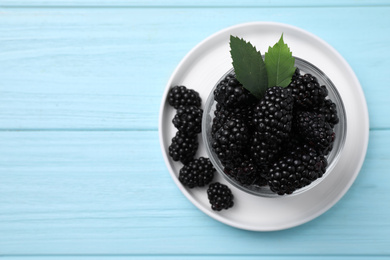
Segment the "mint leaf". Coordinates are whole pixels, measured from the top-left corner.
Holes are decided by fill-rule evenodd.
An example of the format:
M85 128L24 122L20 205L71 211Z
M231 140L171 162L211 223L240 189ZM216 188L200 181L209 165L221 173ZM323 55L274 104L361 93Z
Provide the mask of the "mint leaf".
M295 59L292 54L288 45L284 43L283 38L283 33L280 39L273 47L269 47L268 52L265 53L265 63L268 75L268 87L276 86L287 87L291 81L292 76L295 70L294 63L295 65Z
M260 99L267 88L267 73L265 65L261 54L251 43L237 37L230 35L230 51L233 62L234 71L235 71L237 80L242 84L245 89L246 89L256 97Z

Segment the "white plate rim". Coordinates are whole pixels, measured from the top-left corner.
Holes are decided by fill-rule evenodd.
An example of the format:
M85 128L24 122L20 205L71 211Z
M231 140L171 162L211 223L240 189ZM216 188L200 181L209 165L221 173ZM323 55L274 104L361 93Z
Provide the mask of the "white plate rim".
M300 28L286 24L274 22L251 22L236 25L226 28L215 33L205 39L199 43L189 52L184 57L175 69L167 83L162 98L159 115L159 137L160 145L165 163L168 168L170 174L175 183L184 195L199 209L206 214L214 219L230 226L245 230L258 231L273 231L286 229L301 225L318 217L335 205L345 194L351 186L359 173L365 158L367 150L369 138L369 119L367 105L362 88L355 74L350 66L342 56L331 46L323 40L315 35ZM362 107L360 115L361 123L362 127L360 132L361 144L360 148L361 152L358 159L354 164L355 168L348 181L342 189L321 209L314 212L306 217L296 221L275 226L252 225L237 221L233 221L225 217L229 213L223 214L215 212L201 204L179 181L176 173L171 166L171 160L167 152L167 148L164 144L163 126L164 118L164 109L166 105L166 98L173 81L177 74L186 62L204 45L215 38L230 31L235 31L255 26L263 27L274 26L294 31L314 40L326 47L327 51L336 57L339 63L343 66L350 76L349 80L353 81L360 103Z

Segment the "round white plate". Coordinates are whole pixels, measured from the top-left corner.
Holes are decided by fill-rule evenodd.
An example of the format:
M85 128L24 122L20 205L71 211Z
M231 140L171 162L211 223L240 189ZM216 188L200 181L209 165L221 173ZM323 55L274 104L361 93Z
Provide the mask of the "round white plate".
M166 86L162 101L159 118L159 134L161 147L166 164L174 181L181 191L195 206L214 219L231 226L243 229L257 231L269 231L290 228L307 222L319 216L333 206L348 190L359 173L365 157L368 143L369 125L367 105L359 81L350 67L340 54L328 44L316 36L301 29L289 25L270 22L256 22L238 25L228 28L214 34L200 43L184 57L174 72ZM247 194L229 185L222 177L217 174L214 180L227 184L231 189L234 195L235 207L219 212L212 211L208 201L206 191L207 187L188 189L178 181L178 175L182 164L174 161L169 157L168 148L176 131L171 121L176 111L167 102L167 95L170 88L175 85L184 85L199 92L203 106L216 81L227 71L232 67L230 54L229 39L230 35L239 36L252 43L263 54L274 44L278 41L282 33L294 56L299 57L313 64L323 71L331 80L338 90L344 103L347 120L347 130L345 146L337 163L326 178L314 188L302 194L290 197L266 198ZM204 148L203 141L199 134L199 148L197 156L207 156Z

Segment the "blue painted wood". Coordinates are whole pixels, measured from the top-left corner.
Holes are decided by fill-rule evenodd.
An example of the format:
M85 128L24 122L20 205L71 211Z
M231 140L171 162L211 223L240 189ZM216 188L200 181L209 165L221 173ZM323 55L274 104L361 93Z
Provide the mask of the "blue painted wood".
M271 6L278 7L308 7L341 6L368 6L366 7L389 5L388 0L335 0L319 1L303 0L295 1L275 0L271 1L263 0L243 0L239 2L233 1L203 0L191 1L169 0L67 0L3 0L0 6L25 7L37 6L40 7L67 7L71 6L82 7L114 7L112 6L127 7L188 7L190 8L197 7L267 7Z
M390 200L388 189L390 160L389 149L390 131L372 131L368 154L362 170L353 186L343 199L322 216L304 225L287 230L267 233L243 231L227 226L212 219L193 206L181 193L172 180L163 162L156 131L105 132L74 131L50 132L13 132L0 132L0 234L0 253L7 255L17 254L38 255L46 254L65 255L103 254L152 256L163 255L235 255L284 256L288 255L309 256L315 255L354 256L361 255L390 256L390 219L388 207Z
M203 39L219 30L235 24L252 21L267 20L287 23L301 27L321 37L337 49L351 65L360 80L367 98L372 129L390 128L390 118L386 115L390 108L387 99L389 92L386 85L390 54L387 50L390 34L384 33L390 28L389 7L355 8L322 8L267 8L235 9L201 8L167 9L107 8L90 9L86 8L28 9L3 9L0 18L0 39L1 43L0 64L0 129L150 129L156 130L161 96L171 73L188 51ZM374 24L366 22L373 20Z
M167 259L180 260L184 259L193 260L238 260L352 260L359 259L357 260L366 259L385 260L390 259L386 256L374 256L370 255L352 256L323 256L325 255L317 256L301 256L303 255L293 256L290 255L286 256L273 256L269 255L265 256L255 255L257 256L252 255L248 256L244 255L235 256L227 255L202 255L198 256L188 255L152 255L148 256L130 255L121 255L103 256L99 255L91 256L76 256L72 255L72 256L14 256L8 257L6 256L1 259L8 260L23 260L27 259L32 260L40 260L44 257L45 260L94 260L96 259L101 260L119 260L132 258L130 259L134 260Z
M75 260L118 260L127 259L131 258L133 260L168 259L179 260L177 259L200 260L198 259L205 260L249 260L352 260L359 259L357 260L366 259L385 260L390 259L386 256L374 256L370 255L352 256L304 256L300 255L296 256L269 256L271 255L263 256L254 255L249 256L241 255L237 256L223 255L203 255L199 256L185 255L154 255L148 256L130 255L106 256L96 255L94 256L44 256L44 260L66 260L70 259ZM27 259L32 260L41 260L43 256L18 256L6 257L1 258L7 260L23 260Z
M0 5L0 258L6 259L199 259L390 259L390 227L390 196L388 191L390 160L390 127L387 80L389 53L387 49L390 5L387 0L363 1L346 0L340 1L239 1L201 1L71 0L1 0ZM158 141L157 120L162 93L170 75L183 56L199 42L216 31L235 24L259 20L282 22L303 28L326 40L345 57L357 74L367 98L371 123L369 151L362 170L353 186L343 199L322 216L302 226L278 232L258 233L235 229L213 220L194 207L181 193L170 178L162 158Z

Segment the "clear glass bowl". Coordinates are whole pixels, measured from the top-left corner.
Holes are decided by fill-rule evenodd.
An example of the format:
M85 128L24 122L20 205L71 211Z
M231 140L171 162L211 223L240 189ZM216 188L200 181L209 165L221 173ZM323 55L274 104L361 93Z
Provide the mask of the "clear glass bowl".
M327 169L324 175L313 182L309 185L297 190L289 195L282 195L285 196L292 196L303 193L313 188L326 178L332 170L339 158L345 142L346 130L346 114L342 100L336 88L329 78L319 69L312 64L302 59L295 57L295 66L299 68L302 74L310 73L317 78L320 85L325 85L328 90L328 98L332 100L336 105L339 118L339 123L334 127L335 137L333 148L327 157L328 163ZM250 185L244 186L223 172L224 168L211 146L212 141L211 132L212 123L214 116L214 112L216 108L216 103L214 100L214 90L220 81L224 79L226 75L233 72L233 68L222 76L211 91L207 100L203 114L202 123L202 135L206 150L211 161L219 174L220 174L230 183L234 186L243 191L251 194L263 197L281 197L270 190L269 186L264 186Z

